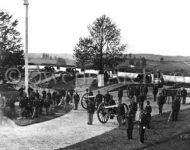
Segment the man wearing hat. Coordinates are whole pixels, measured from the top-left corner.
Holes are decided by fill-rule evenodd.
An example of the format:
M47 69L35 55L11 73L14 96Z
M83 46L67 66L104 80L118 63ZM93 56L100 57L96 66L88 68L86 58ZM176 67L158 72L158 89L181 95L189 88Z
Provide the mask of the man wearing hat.
M163 106L165 102L165 98L162 92L160 92L158 98L157 102L159 109L159 115L162 115L162 112Z
M92 125L93 123L93 117L95 110L95 101L93 97L94 96L88 96L90 97L87 102L87 113L88 119L87 123L88 125Z

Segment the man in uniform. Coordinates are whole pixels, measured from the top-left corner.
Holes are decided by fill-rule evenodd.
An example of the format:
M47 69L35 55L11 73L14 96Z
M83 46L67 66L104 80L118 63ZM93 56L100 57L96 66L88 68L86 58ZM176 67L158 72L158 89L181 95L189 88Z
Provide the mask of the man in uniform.
M74 110L78 110L78 104L80 100L80 97L77 91L75 91L74 98Z
M93 98L90 98L88 102L87 100L87 113L88 119L87 123L88 125L92 125L93 123L93 117L95 110L95 102Z
M159 115L162 115L162 112L163 106L165 102L165 95L164 97L162 92L160 93L159 94L157 102L159 109Z
M156 101L156 97L158 92L158 88L155 84L153 87L153 91L154 101Z
M134 113L131 107L129 107L129 111L126 117L127 119L127 124L126 122L127 128L127 133L129 141L131 138L132 140L132 135L134 124L134 118L133 120L134 116Z
M136 117L136 113L138 108L137 103L134 99L133 97L131 100L130 98L130 105L129 105L131 109L134 114L133 116L134 118L133 119L134 121Z
M95 99L96 101L96 106L98 109L99 104L103 101L103 95L99 93L101 92L99 91L98 90L98 94L97 94Z
M182 103L185 104L186 104L187 91L184 87L183 85L183 89L182 87L181 91Z
M177 121L178 119L178 114L180 110L180 97L181 96L177 95L173 103L172 104L172 121Z
M111 94L110 96L109 91L107 91L107 92L104 97L105 97L105 102L108 104L111 98Z
M122 89L119 89L118 94L118 100L121 101L122 104L123 91Z
M144 136L147 123L147 117L144 111L142 109L140 116L139 124L139 128L140 142L143 143L144 143Z
M152 107L150 105L150 101L147 101L147 104L145 108L145 112L147 117L147 128L150 129L150 125L151 117Z

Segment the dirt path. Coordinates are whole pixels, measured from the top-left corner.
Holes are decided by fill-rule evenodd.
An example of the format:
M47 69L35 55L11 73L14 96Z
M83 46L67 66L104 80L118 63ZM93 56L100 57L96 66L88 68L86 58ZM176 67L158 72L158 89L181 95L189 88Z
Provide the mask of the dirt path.
M20 127L16 126L13 122L8 119L4 117L2 126L0 126L0 149L4 150L8 150L12 149L17 150L49 150L61 148L77 143L98 135L102 134L111 130L117 127L117 123L116 119L110 120L106 124L102 125L98 120L96 114L94 118L94 125L91 126L87 125L87 120L86 111L80 107L79 110L75 111L74 110L68 114L64 116L45 122L29 126L24 127ZM153 109L153 114L158 114L158 109L156 103L152 101ZM168 104L164 106L164 111L169 111L172 106ZM190 108L190 105L181 106L182 109ZM126 98L126 93L124 95ZM190 102L190 99L187 100ZM114 95L117 93L113 93Z

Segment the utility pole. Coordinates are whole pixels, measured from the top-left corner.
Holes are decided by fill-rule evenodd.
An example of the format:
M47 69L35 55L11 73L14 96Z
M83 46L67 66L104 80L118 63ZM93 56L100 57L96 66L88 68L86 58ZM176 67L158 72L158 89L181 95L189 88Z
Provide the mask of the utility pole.
M28 97L28 4L29 6L28 0L24 0L24 5L26 6L26 10L25 23L25 91Z

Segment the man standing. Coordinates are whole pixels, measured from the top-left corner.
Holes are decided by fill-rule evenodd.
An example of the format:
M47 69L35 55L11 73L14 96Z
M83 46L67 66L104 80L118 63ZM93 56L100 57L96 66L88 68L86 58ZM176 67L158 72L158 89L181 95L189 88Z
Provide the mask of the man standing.
M74 110L78 110L78 104L80 100L80 95L79 97L77 90L74 95Z
M126 117L127 119L127 125L126 123L127 127L127 133L129 141L131 138L132 140L132 135L134 124L133 120L134 122L133 117L134 119L134 113L131 107L130 107L129 111Z
M132 110L133 114L134 112L133 118L134 116L133 120L135 121L137 109L138 105L137 107L137 103L134 99L133 97L131 100L130 98L130 106Z
M187 91L184 87L184 85L181 91L182 103L185 104L186 104Z
M177 121L178 119L178 114L180 110L180 96L178 95L177 94L176 98L172 104L172 121Z
M150 101L147 101L147 104L145 108L145 111L147 119L147 128L150 129L150 125L151 117L152 107L150 105Z
M92 125L93 123L93 115L95 111L95 104L94 99L90 98L88 102L87 103L87 113L88 119L87 123L88 125Z
M140 142L143 143L144 143L144 136L147 123L147 118L145 113L142 109L140 116L139 124L139 128Z
M153 87L153 91L154 101L156 101L156 97L158 92L158 88L155 84Z
M109 91L107 91L107 93L105 95L105 102L108 104L111 98L111 94L110 96Z
M122 121L125 114L125 109L123 103L122 105L120 101L118 102L117 113L118 111L117 116L117 120L120 128L122 125Z
M101 92L99 91L98 90L98 94L97 94L95 99L96 103L96 104L97 109L99 105L103 100L103 95L99 93Z
M122 89L119 89L118 94L118 100L121 101L122 104L123 91Z
M160 93L159 94L157 102L159 109L159 115L162 115L162 112L163 106L165 102L165 95L164 97L162 92Z
M145 95L142 93L141 92L138 98L139 108L141 112L144 108Z

